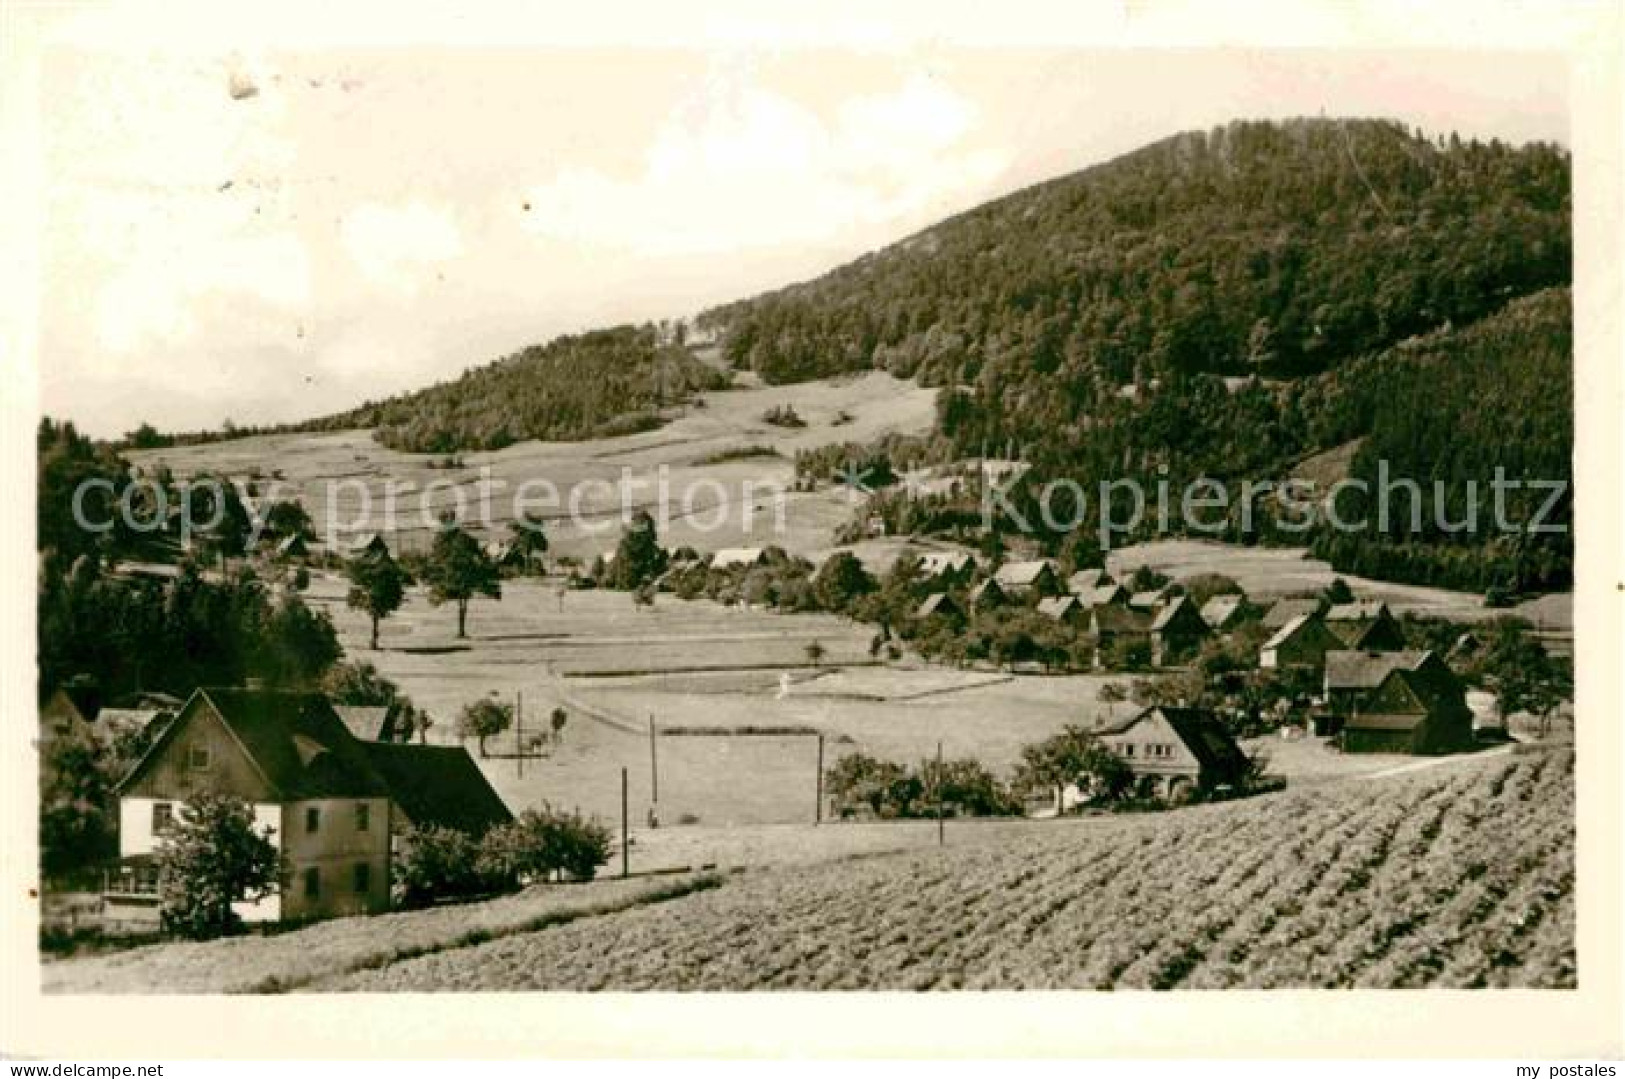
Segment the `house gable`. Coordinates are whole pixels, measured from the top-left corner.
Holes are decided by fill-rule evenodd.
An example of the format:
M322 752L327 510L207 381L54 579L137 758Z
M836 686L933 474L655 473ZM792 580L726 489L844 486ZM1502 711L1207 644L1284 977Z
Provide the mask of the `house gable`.
M203 791L232 795L254 803L279 800L279 793L205 695L195 695L116 789L120 796L182 800Z

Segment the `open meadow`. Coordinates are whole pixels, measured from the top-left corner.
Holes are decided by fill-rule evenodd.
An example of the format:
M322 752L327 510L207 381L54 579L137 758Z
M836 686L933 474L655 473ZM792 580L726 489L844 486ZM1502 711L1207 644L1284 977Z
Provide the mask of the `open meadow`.
M498 451L461 453L447 469L443 455L401 453L378 444L365 430L265 435L207 444L129 453L131 462L146 469L166 465L179 477L211 472L259 483L263 493L302 499L319 535L347 538L360 530L393 531L392 542L404 550L426 545L439 511L456 508L460 497L470 509L464 523L501 535L512 515L514 494L526 481L546 481L558 495L547 505L548 487L530 489L531 509L546 522L554 555L588 560L615 547L624 506L648 508L660 524L662 543L708 551L728 546L776 544L804 553L832 546L834 530L850 518L853 507L844 489L790 492L795 452L837 442L870 442L890 433L921 434L931 427L936 391L874 371L862 375L777 387L750 387L701 395L702 406L687 408L658 430L587 442L522 442ZM390 486L395 486L398 530L363 515L364 504L381 515ZM805 427L781 427L763 421L762 414L781 404L793 408ZM490 520L481 520L475 507L482 470L487 470L493 488ZM746 448L762 448L763 454L717 459Z

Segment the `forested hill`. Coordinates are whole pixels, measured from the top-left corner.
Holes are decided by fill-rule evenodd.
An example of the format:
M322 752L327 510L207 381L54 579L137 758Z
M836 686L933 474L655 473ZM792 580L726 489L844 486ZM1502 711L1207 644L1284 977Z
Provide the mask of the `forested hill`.
M1570 158L1560 147L1430 140L1387 120L1248 122L1174 136L1099 166L991 202L807 283L707 311L699 323L723 332L728 359L773 381L793 381L875 366L935 384L969 384L983 404L1041 437L1104 393L1132 381L1178 372L1292 374L1316 371L1448 323L1460 326L1504 305L1512 297L1570 281Z
M661 408L684 403L695 390L721 388L728 377L701 362L653 326L623 326L553 340L465 373L457 379L302 425L303 429L375 428L375 436L389 447L412 452L446 452L469 449L497 449L523 439L578 440L609 437L659 425Z

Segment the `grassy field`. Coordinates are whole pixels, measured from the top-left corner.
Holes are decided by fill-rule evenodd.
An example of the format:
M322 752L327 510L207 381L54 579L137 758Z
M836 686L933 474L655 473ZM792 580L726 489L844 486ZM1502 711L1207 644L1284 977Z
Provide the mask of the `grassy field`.
M470 523L485 524L474 508L482 467L506 489L495 488L489 523L498 534L512 514L512 493L523 481L546 480L559 491L558 505L533 507L547 520L554 553L587 560L615 546L623 504L619 486L625 477L631 507L658 507L662 485L671 493L660 535L668 546L690 545L706 551L728 546L775 543L803 553L830 547L835 529L850 518L852 507L843 489L784 494L781 529L773 491L789 488L795 451L836 442L869 442L891 432L920 433L930 429L936 392L877 372L859 376L779 387L745 388L703 395L704 407L691 408L657 431L584 443L520 443L499 451L461 454L461 467L435 469L436 455L398 453L377 444L366 431L260 436L213 444L129 453L133 463L149 468L165 463L180 477L208 471L281 486L282 497L300 496L324 537L331 523L342 536L363 529L387 531L379 521L362 517L364 501L382 514L388 485L397 484L398 547L425 544L439 512L466 499ZM762 422L761 415L776 404L792 406L807 426L789 429ZM778 453L705 464L719 453L745 446L767 446ZM420 493L434 484L428 515L420 513ZM745 483L755 484L756 496L747 504L742 497ZM719 483L729 499L720 510L718 489L699 480ZM571 491L580 491L579 512L572 520Z
M1350 781L1243 802L1137 817L1026 824L1019 832L958 830L950 847L746 873L714 890L309 983L311 988L367 991L666 990L1406 988L1510 986L1560 988L1575 986L1573 754L1550 750L1463 760L1390 779Z
M1003 775L1014 765L1022 745L1044 739L1069 723L1091 724L1128 713L1130 704L1108 709L1097 700L1106 676L1030 676L873 664L868 655L869 628L824 615L784 615L661 596L652 610L638 609L623 593L588 591L559 594L550 583L510 580L500 602L480 601L471 609L469 639L457 642L453 612L414 594L401 612L384 623L379 652L366 649L366 621L343 604L343 583L318 574L308 595L332 614L348 653L374 663L434 716L433 740L454 742L453 723L462 705L489 693L511 702L521 697L528 734L543 732L555 706L569 714L561 742L544 746L519 769L514 733L490 740L483 769L515 810L547 802L619 820L621 768L628 768L633 825L641 831L655 794L647 724L657 723L658 807L664 832L681 822L709 827L810 824L817 804L817 732L826 735L825 764L853 750L910 763L934 754L939 741L947 757L972 756ZM1393 761L1377 756L1344 757L1315 742L1267 744L1278 771L1295 779L1373 771ZM811 665L804 650L815 639L828 652L817 667ZM720 735L749 728L780 733Z
M931 821L664 831L634 850L633 861L695 862L723 851L757 867L741 873L690 873L541 887L487 902L323 923L285 933L196 944L163 944L45 964L43 988L60 993L333 991L1119 989L1523 987L1572 988L1575 984L1573 753L1561 746L1415 762L1380 774L1310 785L1255 799L1160 813L1043 821L949 822L944 848Z
M384 915L336 919L280 934L247 936L199 943L164 943L106 955L45 963L41 986L47 993L216 993L285 991L315 981L427 954L651 902L718 884L719 878L707 874L606 880L584 884L543 886L487 902Z

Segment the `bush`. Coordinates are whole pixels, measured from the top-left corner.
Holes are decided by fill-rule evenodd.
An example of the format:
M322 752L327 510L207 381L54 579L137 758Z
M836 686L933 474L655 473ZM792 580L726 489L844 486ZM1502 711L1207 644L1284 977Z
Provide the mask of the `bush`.
M486 871L490 866L481 864L481 846L466 833L445 827L430 826L413 829L406 834L403 855L395 861L397 886L403 906L423 906L439 900L470 897L494 891Z
M493 829L481 840L476 860L481 874L489 885L507 887L550 878L559 873L578 881L592 880L599 867L609 862L611 833L600 822L574 813L563 813L545 805L539 810L526 810L518 819Z

